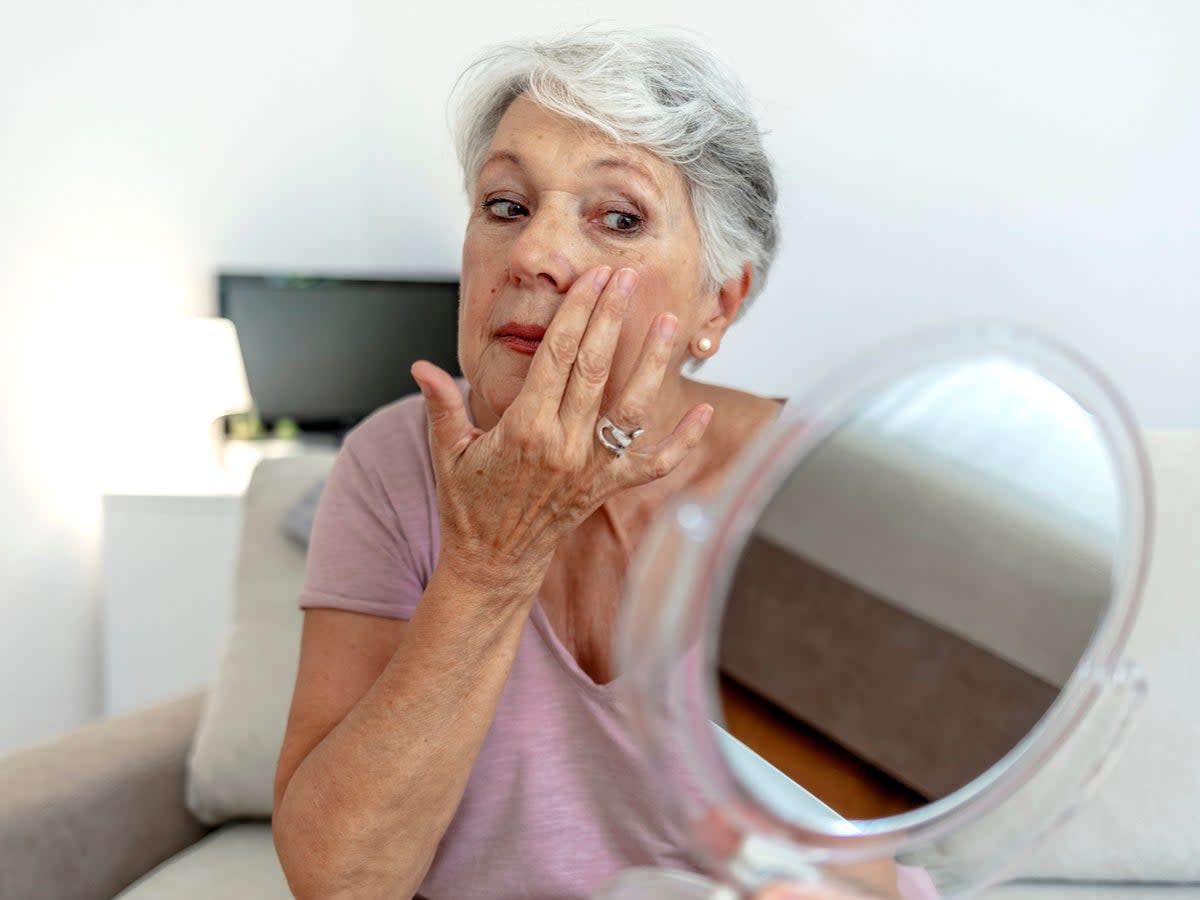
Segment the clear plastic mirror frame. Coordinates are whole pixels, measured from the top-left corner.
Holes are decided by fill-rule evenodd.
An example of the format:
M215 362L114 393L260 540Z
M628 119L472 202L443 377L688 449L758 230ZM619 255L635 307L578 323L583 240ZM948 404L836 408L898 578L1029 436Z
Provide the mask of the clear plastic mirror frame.
M1146 574L1153 499L1147 459L1134 418L1117 391L1097 369L1071 349L1033 331L1005 322L981 322L942 328L886 346L859 363L834 374L759 437L733 469L718 497L678 497L654 522L630 571L616 647L617 671L626 677L629 705L671 812L688 824L696 862L726 884L749 890L773 879L824 880L819 870L881 858L915 856L944 865L937 885L944 896L963 896L995 880L1043 834L1066 818L1110 762L1144 687L1138 673L1119 658L1136 615ZM1057 699L1029 735L987 773L955 793L922 809L870 822L830 821L828 830L778 817L742 787L718 747L711 723L723 721L716 685L716 643L725 600L739 557L758 518L795 467L871 398L898 380L936 365L993 360L1020 367L1050 380L1092 415L1110 450L1119 488L1121 530L1114 566L1112 601L1082 659Z

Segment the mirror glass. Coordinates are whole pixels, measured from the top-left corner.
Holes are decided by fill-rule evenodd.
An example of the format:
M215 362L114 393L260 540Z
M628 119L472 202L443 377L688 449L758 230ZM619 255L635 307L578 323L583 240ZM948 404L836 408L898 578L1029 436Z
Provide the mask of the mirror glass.
M1054 383L1012 361L987 359L939 364L906 376L872 398L812 450L772 498L739 559L716 636L720 726L718 746L742 782L767 807L788 820L811 825L823 814L859 821L899 815L942 800L991 771L1036 726L1078 665L1111 602L1122 512L1117 466L1095 418Z

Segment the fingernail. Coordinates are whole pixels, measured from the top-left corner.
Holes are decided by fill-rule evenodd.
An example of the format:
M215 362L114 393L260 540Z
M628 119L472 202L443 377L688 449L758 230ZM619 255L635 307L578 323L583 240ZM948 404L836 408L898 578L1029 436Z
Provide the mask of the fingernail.
M659 324L659 333L662 339L666 340L670 340L676 332L678 324L678 318L672 314L667 314L660 319Z
M626 294L631 293L636 282L637 278L637 272L632 269L626 268L619 271L617 277L617 287L619 291Z
M605 266L601 266L596 272L594 276L594 287L599 291L604 289L611 275L611 267Z
M700 419L702 424L706 425L711 421L714 411L713 407L709 406L701 412Z

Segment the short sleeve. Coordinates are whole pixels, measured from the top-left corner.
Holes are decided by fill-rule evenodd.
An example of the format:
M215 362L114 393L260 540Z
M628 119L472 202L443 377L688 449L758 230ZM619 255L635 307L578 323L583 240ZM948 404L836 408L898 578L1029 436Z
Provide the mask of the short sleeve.
M404 532L386 485L376 470L363 457L355 439L363 436L351 431L335 459L316 509L307 555L305 585L296 603L302 608L333 608L404 619L411 617L425 588L411 542Z

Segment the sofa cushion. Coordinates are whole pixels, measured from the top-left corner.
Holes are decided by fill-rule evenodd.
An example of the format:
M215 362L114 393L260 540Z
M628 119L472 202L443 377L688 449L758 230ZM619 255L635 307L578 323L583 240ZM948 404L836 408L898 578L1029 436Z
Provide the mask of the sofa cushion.
M1124 655L1141 666L1149 685L1148 695L1136 717L1133 731L1108 775L1077 815L1045 842L1040 853L1023 867L1025 877L1138 882L1200 882L1200 818L1195 813L1200 804L1200 705L1195 704L1196 648L1200 646L1200 606L1194 600L1200 592L1200 432L1148 432L1146 442L1152 466L1156 500L1150 564L1142 604Z
M315 520L315 515L326 481L322 479L305 492L298 501L287 510L283 524L285 532L301 547L307 548Z
M117 896L117 900L211 900L218 897L224 900L289 900L292 896L274 850L270 824L258 822L242 822L224 826L152 870Z
M285 513L330 469L335 453L326 453L264 460L256 467L245 495L232 618L224 652L189 756L186 799L189 809L202 823L219 824L233 818L267 818L271 815L274 772L285 729L298 662L302 615L295 602L304 582L305 553L280 527Z
M1191 699L1194 648L1200 643L1200 615L1191 599L1200 583L1200 432L1152 432L1146 435L1156 500L1149 565L1140 609L1123 656L1141 667L1149 684L1149 693L1135 714L1133 730L1092 797L1085 799L1066 824L1037 840L1033 852L1016 863L1009 879L1039 890L1047 885L1067 896L1062 884L1122 884L1131 894L1136 884L1200 885L1200 822L1193 813L1200 801L1200 773L1194 762L1200 743L1200 711ZM1083 773L1076 750L1110 739L1109 726L1117 709L1110 703L1101 715L1089 717L1031 783L976 823L903 855L907 864L954 871L983 850L1031 837L1068 797L1054 798L1060 784L1073 785Z

